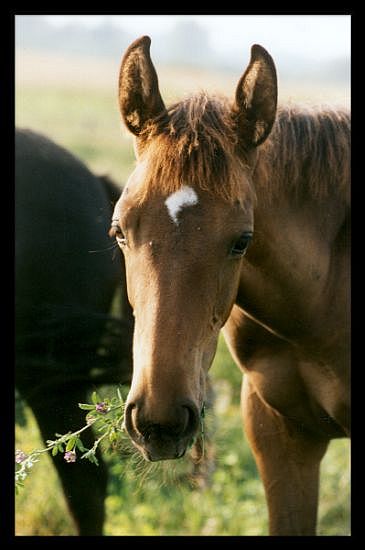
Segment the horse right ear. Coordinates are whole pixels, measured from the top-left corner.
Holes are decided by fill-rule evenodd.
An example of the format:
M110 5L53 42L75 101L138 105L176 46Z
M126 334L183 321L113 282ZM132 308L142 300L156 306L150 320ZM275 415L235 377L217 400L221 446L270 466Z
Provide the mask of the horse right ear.
M253 45L251 51L251 57L250 62L245 72L239 82L236 90L235 103L233 109L240 141L246 149L250 149L259 145L268 137L274 122L276 114L277 102L277 79L275 66L271 57L265 49L259 45Z
M124 56L121 64L119 80L119 100L120 110L125 123L130 131L135 135L138 136L144 128L146 123L166 110L159 91L158 80L156 72L150 57L150 49L151 39L147 36L143 36L132 43L127 50Z

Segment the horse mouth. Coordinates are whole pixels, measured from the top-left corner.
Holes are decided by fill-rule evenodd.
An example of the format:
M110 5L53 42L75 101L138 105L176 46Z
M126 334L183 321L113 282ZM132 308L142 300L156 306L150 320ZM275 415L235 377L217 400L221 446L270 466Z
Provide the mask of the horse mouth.
M146 460L150 462L156 462L164 460L174 460L182 458L185 454L186 450L185 448L181 453L175 453L175 455L174 456L167 453L154 452L154 454L151 454L151 452L146 450L144 450L143 455Z
M178 443L171 441L170 443L162 442L164 443L152 442L137 442L132 440L133 444L139 451L142 454L143 458L149 462L155 462L165 460L174 460L182 458L185 454L187 449L187 444L178 442Z

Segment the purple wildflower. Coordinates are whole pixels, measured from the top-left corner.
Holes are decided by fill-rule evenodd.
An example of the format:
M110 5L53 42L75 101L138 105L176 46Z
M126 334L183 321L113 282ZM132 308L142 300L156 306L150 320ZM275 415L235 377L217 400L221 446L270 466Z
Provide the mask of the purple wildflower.
M64 459L69 463L74 462L76 462L76 452L74 451L66 451L64 455Z
M97 403L95 407L96 411L105 414L107 411L108 413L108 405L104 402L99 402L101 403Z
M24 462L27 459L28 455L27 455L21 450L17 449L15 453L15 462L19 464L20 463Z

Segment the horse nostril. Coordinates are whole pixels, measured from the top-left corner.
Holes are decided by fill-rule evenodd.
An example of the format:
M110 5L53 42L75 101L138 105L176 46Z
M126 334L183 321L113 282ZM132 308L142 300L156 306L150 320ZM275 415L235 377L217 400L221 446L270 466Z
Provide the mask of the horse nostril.
M186 412L186 421L184 431L184 435L188 435L193 434L197 431L200 421L200 417L199 412L195 404L191 402L182 405Z
M137 430L133 417L135 417L137 409L137 405L134 403L128 403L125 410L124 421L125 428L128 433L132 436Z
M185 455L186 449L182 449L182 450L176 453L175 456L176 459L180 459L181 458Z

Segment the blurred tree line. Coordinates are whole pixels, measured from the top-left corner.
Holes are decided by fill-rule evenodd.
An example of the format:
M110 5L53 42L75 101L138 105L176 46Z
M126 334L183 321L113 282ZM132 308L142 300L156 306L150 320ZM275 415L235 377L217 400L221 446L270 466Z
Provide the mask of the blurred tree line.
M107 17L97 26L90 28L75 21L61 26L52 25L42 16L32 15L16 16L16 48L35 50L44 50L72 55L76 54L97 57L119 58L128 46L137 36L126 28L122 28ZM156 62L167 65L171 64L189 67L203 67L209 69L217 69L223 71L240 70L242 66L242 58L238 55L233 57L228 54L219 53L211 46L208 31L200 24L192 20L178 21L171 30L161 31L157 41L154 36L153 47L153 56ZM313 78L338 83L348 83L350 79L350 63L346 56L334 59L330 62L321 63L304 56L300 57L289 52L284 58L280 60L280 71L283 78L294 79Z
M126 48L137 36L115 24L109 19L105 19L98 26L90 28L74 21L59 27L49 23L43 18L39 16L16 16L16 47L28 49L47 50L57 52L103 57L118 57L124 52ZM203 27L193 21L183 21L177 23L173 30L165 33L162 42L154 41L154 55L159 61L167 64L172 63L195 65L215 64L214 52L210 46L207 32Z

